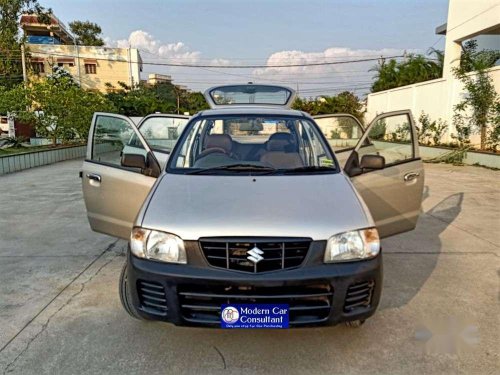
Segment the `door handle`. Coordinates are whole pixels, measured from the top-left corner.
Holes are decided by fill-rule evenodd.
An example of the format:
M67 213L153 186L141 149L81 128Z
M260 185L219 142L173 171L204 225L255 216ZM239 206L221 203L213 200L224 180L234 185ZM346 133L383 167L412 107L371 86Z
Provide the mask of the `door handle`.
M89 180L93 180L99 182L101 182L101 176L97 174L92 173L88 173L86 176Z
M411 181L417 178L420 174L416 172L411 172L404 175L404 181L409 182L407 181Z

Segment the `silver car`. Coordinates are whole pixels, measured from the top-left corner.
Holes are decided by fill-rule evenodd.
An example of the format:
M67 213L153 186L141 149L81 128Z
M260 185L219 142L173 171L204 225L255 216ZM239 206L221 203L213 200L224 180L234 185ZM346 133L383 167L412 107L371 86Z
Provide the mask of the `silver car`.
M382 290L382 255L380 239L414 229L420 212L424 177L413 116L406 110L378 115L365 129L354 116L342 114L326 115L313 118L306 113L289 109L296 93L287 87L248 84L214 87L204 94L212 109L201 112L190 118L174 115L154 114L143 118L137 127L127 116L97 112L93 119L82 175L83 192L89 220L92 230L129 240L128 256L120 278L120 297L125 310L135 318L170 322L178 325L221 326L221 306L228 304L282 304L289 307L289 327L345 322L357 327L376 311Z

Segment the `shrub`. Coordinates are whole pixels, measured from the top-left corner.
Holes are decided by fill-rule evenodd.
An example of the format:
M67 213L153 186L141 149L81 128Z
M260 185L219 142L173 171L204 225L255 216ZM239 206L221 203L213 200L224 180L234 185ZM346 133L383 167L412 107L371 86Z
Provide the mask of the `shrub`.
M375 123L372 128L369 135L370 139L377 140L383 140L385 136L386 132L386 124L384 120L380 120Z
M431 121L430 117L422 111L419 120L420 126L417 125L418 134L418 138L419 144L426 145L433 145L437 146L442 144L441 140L448 126L446 122L440 118L437 120Z

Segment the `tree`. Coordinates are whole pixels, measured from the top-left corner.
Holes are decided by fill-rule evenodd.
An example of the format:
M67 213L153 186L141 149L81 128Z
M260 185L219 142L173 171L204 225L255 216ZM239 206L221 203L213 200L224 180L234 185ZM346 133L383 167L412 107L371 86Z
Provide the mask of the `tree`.
M455 77L461 81L468 95L459 103L454 108L453 122L457 131L455 137L460 144L466 146L470 143L469 138L471 134L475 132L480 134L480 146L482 150L489 149L496 151L500 142L499 136L500 132L500 96L496 91L492 77L488 74L488 69L493 66L500 57L500 50L477 50L477 40L470 40L464 43L460 61L460 65L453 70Z
M100 26L95 23L88 21L74 21L69 23L70 30L76 37L76 42L78 45L91 46L104 46L104 41L101 36L102 30Z
M14 86L23 80L21 60L21 46L24 42L24 36L19 33L19 21L22 14L35 14L40 22L48 24L50 21L51 10L43 8L36 0L0 0L0 86Z
M363 104L357 96L351 92L346 91L334 96L323 96L313 99L307 99L297 98L291 108L306 112L312 115L343 113L353 114L360 122L363 122L364 115Z
M10 87L4 86L0 86L0 115L5 116L9 114L13 115L25 111L30 104L29 100L27 96L27 92L22 84L20 84Z
M180 110L181 113L188 112L191 114L193 114L199 111L208 109L210 108L208 104L205 99L204 95L200 92L189 92L183 97L181 97Z
M157 112L166 113L177 113L177 99L179 99L179 113L187 112L194 113L209 107L201 93L192 93L182 90L168 82L161 82L154 85L141 83L132 88L121 82L118 88L108 84L108 92L106 96L114 105L119 113L129 116L145 116L149 114Z
M15 117L20 120L34 125L38 134L51 139L55 145L59 139L64 143L74 139L83 140L87 139L92 117L94 112L111 112L115 110L113 104L101 93L84 90L75 83L71 76L58 71L59 67L55 67L52 75L33 82L28 87L21 84L10 89L4 88L0 89L0 113L15 112Z
M469 60L454 69L454 74L462 83L467 93L466 97L454 107L454 115L453 120L457 133L456 137L459 143L467 145L470 134L474 132L479 132L480 136L480 147L483 151L488 148L496 150L499 144L498 136L500 132L500 97L495 88L492 78L487 71L485 61L481 60L473 62ZM476 72L470 73L467 70L474 67Z
M372 92L376 92L438 78L442 76L444 56L442 52L434 49L429 52L436 58L430 59L422 55L409 55L405 61L398 62L392 58L387 62L384 60L369 71L376 71L375 80L372 86Z
M478 48L477 41L473 39L466 42L462 47L462 53L460 59L460 64L459 71L463 73L488 69L495 65L496 61L500 59L500 50L495 50L485 49L478 51L477 48Z
M168 113L174 113L176 109L175 96L168 88L165 83L159 83L152 87L146 84L141 83L132 88L121 81L119 89L108 84L108 92L106 96L114 105L119 113L128 116L145 116L149 114L157 112Z

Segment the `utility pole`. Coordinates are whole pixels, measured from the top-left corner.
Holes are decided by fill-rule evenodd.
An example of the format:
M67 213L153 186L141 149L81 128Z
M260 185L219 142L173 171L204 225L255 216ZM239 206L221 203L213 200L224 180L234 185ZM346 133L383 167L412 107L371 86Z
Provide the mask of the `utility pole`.
M26 68L25 51L24 44L21 44L21 56L22 64L23 80L26 86L27 80L27 72Z
M181 113L180 112L180 91L176 85L173 85L174 91L176 95L177 103L177 114Z
M81 85L81 71L80 64L79 51L79 47L77 43L76 38L73 39L76 52L76 59L78 76L78 80L80 87Z
M127 51L128 55L129 74L130 84L131 89L133 89L134 85L133 74L132 70L131 53L131 47L129 43L129 47Z

